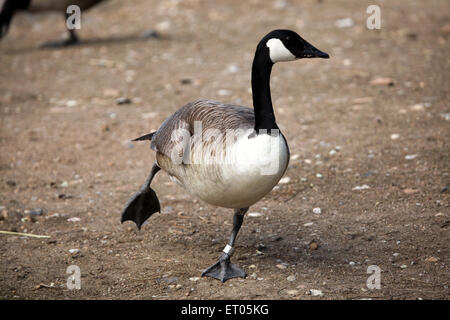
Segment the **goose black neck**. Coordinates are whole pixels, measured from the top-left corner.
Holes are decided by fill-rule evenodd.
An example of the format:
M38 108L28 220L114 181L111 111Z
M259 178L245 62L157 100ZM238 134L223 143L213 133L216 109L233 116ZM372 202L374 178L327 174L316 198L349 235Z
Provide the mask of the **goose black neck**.
M269 57L268 48L262 49L258 48L255 54L252 67L252 76L251 80L252 86L252 92L254 109L255 119L255 130L257 134L261 130L265 130L269 135L271 129L278 129L276 122L271 98L270 85L270 77L273 64Z

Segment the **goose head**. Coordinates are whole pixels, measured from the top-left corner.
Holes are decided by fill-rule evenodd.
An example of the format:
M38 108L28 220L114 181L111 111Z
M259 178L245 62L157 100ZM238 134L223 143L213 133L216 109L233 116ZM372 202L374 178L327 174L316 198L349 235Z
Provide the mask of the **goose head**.
M302 38L296 32L289 30L283 30L275 30L267 34L259 43L257 50L261 50L267 54L273 64L283 61L291 61L306 58L329 58L328 54L319 50Z

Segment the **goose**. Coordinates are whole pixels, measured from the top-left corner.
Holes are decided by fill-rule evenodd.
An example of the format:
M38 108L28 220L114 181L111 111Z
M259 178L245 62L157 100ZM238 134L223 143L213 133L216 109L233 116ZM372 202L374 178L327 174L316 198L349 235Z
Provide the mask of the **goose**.
M160 211L160 204L155 192L150 186L155 175L162 169L173 179L179 183L191 194L210 204L221 207L234 209L233 226L230 238L217 262L204 270L201 276L208 276L224 282L229 279L239 277L246 278L246 272L231 262L235 241L249 207L266 195L279 181L287 168L289 159L289 149L285 138L281 133L275 119L270 90L270 77L272 68L275 63L283 61L291 61L304 58L329 58L328 54L319 50L291 30L274 30L264 36L257 46L252 66L251 79L253 103L253 111L251 108L202 99L186 104L164 121L157 131L142 136L132 141L151 140L151 149L156 151L156 160L146 181L127 203L121 215L121 222L134 221L140 231L143 223L153 214Z
M59 12L64 15L65 19L67 19L69 15L67 12L67 8L72 5L77 5L81 11L85 11L106 0L0 0L0 40L7 33L11 21L15 13L19 11L25 11L33 13L44 12ZM44 45L44 47L56 47L69 46L79 44L79 39L75 32L76 30L67 28L69 34L69 38L63 40L50 42Z

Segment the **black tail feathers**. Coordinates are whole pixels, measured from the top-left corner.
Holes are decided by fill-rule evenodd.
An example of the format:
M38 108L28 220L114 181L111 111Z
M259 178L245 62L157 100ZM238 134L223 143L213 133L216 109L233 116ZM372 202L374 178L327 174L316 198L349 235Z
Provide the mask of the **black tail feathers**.
M152 133L147 134L138 138L131 140L133 141L137 141L152 140L153 137L156 132L152 132Z

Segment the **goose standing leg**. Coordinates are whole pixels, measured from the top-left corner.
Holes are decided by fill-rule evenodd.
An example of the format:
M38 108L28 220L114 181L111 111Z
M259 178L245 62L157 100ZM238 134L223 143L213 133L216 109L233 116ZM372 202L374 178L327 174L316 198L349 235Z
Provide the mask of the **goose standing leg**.
M229 242L223 250L223 253L217 262L211 266L204 270L201 276L208 276L220 280L222 283L229 279L239 277L245 278L247 275L244 270L237 266L231 263L230 259L233 253L234 249L234 244L238 233L241 227L245 214L249 208L242 208L238 209L235 209L233 220L233 228Z

